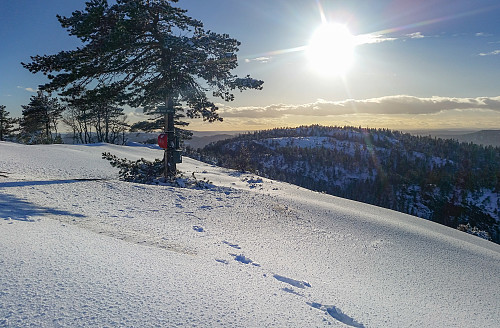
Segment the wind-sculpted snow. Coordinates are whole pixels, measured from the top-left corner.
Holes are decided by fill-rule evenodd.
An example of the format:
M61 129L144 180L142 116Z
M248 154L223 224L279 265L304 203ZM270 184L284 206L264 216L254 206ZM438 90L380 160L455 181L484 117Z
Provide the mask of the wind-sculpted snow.
M104 151L133 159L162 157L162 151L148 148L104 145L95 146L25 146L0 141L0 323L0 327L176 327L426 327L497 327L500 320L500 246L462 232L407 215L310 191L250 174L223 169L186 158L179 167L188 176L194 172L199 179L207 178L215 187L203 190L129 183L117 180L117 174L100 155Z

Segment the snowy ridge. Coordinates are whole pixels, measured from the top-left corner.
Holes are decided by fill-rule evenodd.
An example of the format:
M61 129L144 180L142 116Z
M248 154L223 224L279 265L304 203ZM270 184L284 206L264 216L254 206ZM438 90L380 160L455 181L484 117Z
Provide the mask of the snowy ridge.
M462 232L404 214L310 191L288 184L213 166L186 158L179 168L187 174L210 180L214 186L209 191L127 183L117 180L117 173L100 155L105 151L130 159L162 157L161 150L101 144L95 147L62 145L28 146L0 142L0 327L116 326L167 327L179 326L212 327L496 327L500 319L500 246Z
M412 136L395 131L344 127L309 126L305 127L276 129L251 133L209 145L202 150L191 153L193 157L225 167L252 171L269 178L292 183L306 188L395 210L427 219L455 228L471 227L467 231L500 244L500 187L498 174L500 167L500 149L486 148L471 144L461 144L455 141Z

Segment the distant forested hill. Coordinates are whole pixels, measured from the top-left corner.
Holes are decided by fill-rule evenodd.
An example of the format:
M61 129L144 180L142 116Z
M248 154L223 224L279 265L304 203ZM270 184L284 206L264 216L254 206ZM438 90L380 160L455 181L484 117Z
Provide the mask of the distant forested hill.
M481 131L475 132L457 136L453 137L459 141L464 142L473 142L477 144L484 145L489 145L497 147L500 147L500 130L483 130Z
M485 147L470 143L460 143L454 140L415 136L385 129L370 129L350 127L327 127L314 125L295 128L276 129L246 134L234 138L213 143L197 152L192 151L187 155L222 166L242 170L253 171L263 176L292 183L310 189L383 207L414 215L469 232L500 243L500 148L491 146Z

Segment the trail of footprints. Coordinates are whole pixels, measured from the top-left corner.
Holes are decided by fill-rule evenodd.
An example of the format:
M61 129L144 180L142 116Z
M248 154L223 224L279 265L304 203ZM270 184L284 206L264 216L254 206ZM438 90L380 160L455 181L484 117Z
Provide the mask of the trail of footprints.
M310 301L306 301L307 305L322 312L326 315L348 326L359 328L366 328L366 326L343 312L337 307L333 305L326 305L316 302ZM273 278L282 283L289 285L281 288L282 291L301 297L306 297L300 292L296 291L293 287L304 291L307 288L312 288L311 284L306 281L299 280L276 274L272 274ZM261 265L242 253L238 254L229 252L228 254L236 261L243 264L261 267ZM238 244L223 240L221 243L233 249L241 250L242 248ZM217 258L214 260L222 264L229 265L230 261L223 259ZM204 232L204 228L197 226L193 226L193 229L198 232ZM268 276L265 273L264 276ZM329 320L323 319L327 321Z

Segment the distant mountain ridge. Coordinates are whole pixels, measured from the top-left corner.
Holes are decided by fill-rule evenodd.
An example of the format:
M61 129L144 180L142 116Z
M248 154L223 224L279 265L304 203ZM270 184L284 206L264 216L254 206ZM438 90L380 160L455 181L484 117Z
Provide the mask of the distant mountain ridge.
M496 147L500 147L500 130L484 130L454 137L461 142L472 142L478 144L487 146L490 145Z
M446 139L417 136L385 129L366 129L351 127L304 126L298 128L276 129L251 133L210 144L199 152L189 154L204 161L232 168L253 171L270 178L297 184L306 188L387 208L414 215L473 233L500 243L500 195L500 148L487 147Z
M202 148L211 143L219 141L228 139L234 137L234 135L226 134L217 134L213 135L199 136L195 133L190 140L185 140L184 142L185 146L188 146L194 149Z
M206 132L192 131L193 135L191 139L183 140L184 147L190 147L194 149L202 148L210 143L234 137L235 135L244 132L222 131L223 132L214 131ZM117 144L131 142L155 144L157 143L157 138L160 132L128 132L123 134L123 138L121 138ZM63 133L61 136L64 144L77 144L72 133Z
M456 140L460 142L471 142L475 143L479 145L489 146L500 147L500 130L491 130L469 131L436 130L413 130L408 133L420 136L429 136L436 137L444 139L452 139Z

